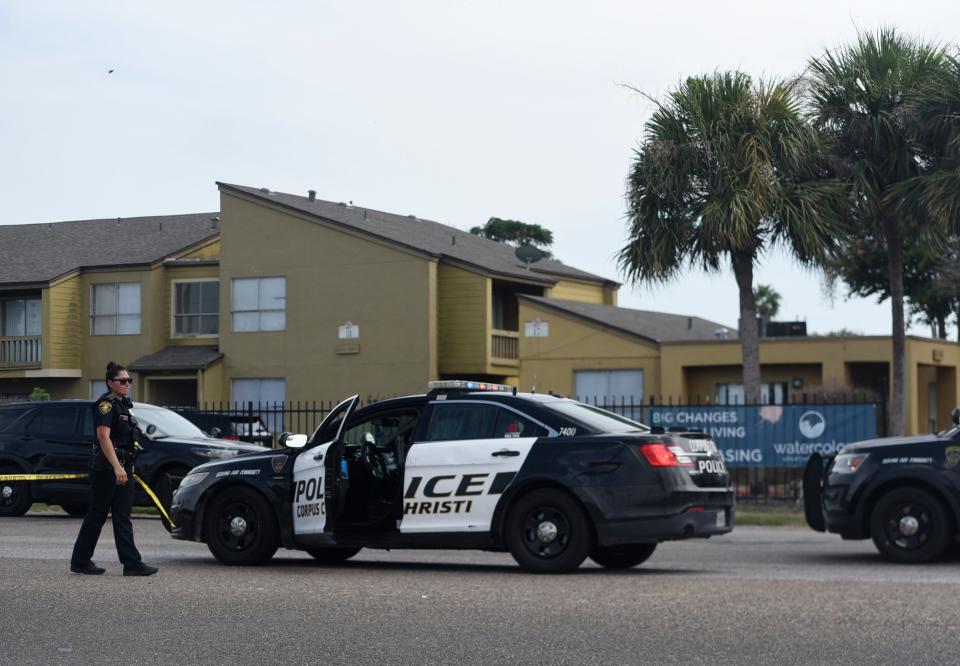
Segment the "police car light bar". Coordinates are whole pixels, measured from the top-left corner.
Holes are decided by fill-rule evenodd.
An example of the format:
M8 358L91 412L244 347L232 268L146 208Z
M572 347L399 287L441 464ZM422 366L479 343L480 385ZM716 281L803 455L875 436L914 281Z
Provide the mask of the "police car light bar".
M478 391L503 392L514 392L514 387L508 385L462 380L441 380L428 382L428 391L449 390Z

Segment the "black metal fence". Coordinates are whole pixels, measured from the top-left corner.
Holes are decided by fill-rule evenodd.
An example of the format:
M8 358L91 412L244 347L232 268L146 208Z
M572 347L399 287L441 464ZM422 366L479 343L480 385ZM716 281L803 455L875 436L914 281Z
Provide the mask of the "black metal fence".
M801 499L803 466L812 452L832 453L844 442L887 434L887 407L872 394L837 393L801 396L782 404L721 403L707 400L685 402L650 397L647 401L629 395L606 399L589 398L582 401L664 430L699 430L709 434L723 451L738 498L768 502L796 502ZM258 419L270 434L268 443L276 447L279 434L284 431L311 434L338 402L319 401L253 402L234 403L220 402L189 406L168 406L190 417L194 414L222 417L243 423L251 423ZM845 423L844 434L863 435L842 441L829 437L825 442L807 435L823 435L827 422L839 419ZM254 440L254 432L242 426L236 433L241 440ZM367 395L359 405L371 404L383 398ZM811 413L806 427L795 417ZM808 427L803 435L796 435L796 428Z

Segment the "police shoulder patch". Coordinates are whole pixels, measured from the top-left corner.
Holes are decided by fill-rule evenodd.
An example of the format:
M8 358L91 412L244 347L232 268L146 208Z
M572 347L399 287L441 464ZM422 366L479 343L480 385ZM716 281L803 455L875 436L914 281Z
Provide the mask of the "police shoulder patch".
M109 401L101 401L98 405L99 411L103 414L109 413L112 409L112 403Z

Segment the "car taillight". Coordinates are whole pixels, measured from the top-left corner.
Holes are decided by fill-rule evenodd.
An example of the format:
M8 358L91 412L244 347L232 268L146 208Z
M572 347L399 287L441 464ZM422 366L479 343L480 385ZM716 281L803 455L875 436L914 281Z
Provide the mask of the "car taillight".
M236 441L239 441L239 437L235 435L221 435L220 439Z
M672 447L664 443L649 443L647 444L642 444L638 447L651 465L655 467L688 467L693 466L693 460L682 454L679 456L675 453Z

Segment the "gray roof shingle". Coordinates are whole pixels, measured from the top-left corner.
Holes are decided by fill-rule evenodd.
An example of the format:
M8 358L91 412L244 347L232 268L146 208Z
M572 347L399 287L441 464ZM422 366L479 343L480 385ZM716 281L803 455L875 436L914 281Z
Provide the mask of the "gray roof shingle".
M0 225L0 284L9 284L47 282L79 268L152 264L220 233L218 228L213 228L212 219L219 214L213 213L85 220L23 225Z
M182 345L178 346L170 346L160 351L143 356L128 365L129 369L133 371L192 370L205 369L225 356L220 353L217 346L194 346Z
M289 208L415 249L437 257L443 257L462 262L490 273L549 284L564 277L616 285L620 283L566 265L558 261L545 259L532 265L528 271L524 263L515 257L513 247L483 238L438 222L316 199L312 201L306 197L219 182L220 188L236 191L279 206Z
M698 317L630 309L614 306L522 295L520 299L530 301L614 329L658 343L690 341L712 341L717 339L718 330L724 331L729 339L736 339L737 331L721 324Z

